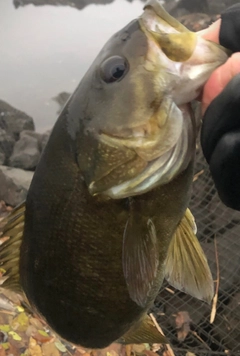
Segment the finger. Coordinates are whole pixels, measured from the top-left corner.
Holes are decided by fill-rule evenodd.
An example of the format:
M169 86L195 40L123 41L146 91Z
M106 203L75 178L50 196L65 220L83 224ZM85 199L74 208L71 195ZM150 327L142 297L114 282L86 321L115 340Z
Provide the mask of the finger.
M240 73L240 52L234 54L228 59L226 63L219 67L214 71L205 85L203 90L202 101L202 109L203 115L209 105L221 92L230 81L235 75Z

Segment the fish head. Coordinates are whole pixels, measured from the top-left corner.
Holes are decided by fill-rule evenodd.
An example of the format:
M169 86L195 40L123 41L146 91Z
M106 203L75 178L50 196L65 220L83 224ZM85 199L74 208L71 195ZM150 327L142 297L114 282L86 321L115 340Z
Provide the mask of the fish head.
M196 34L189 31L165 11L157 0L150 0L145 6L143 14L111 37L99 54L84 77L67 105L68 115L68 131L76 142L77 148L77 162L91 195L101 194L111 198L117 199L144 193L157 186L167 183L186 168L193 156L196 136L196 123L189 109L188 103L197 97L203 85L212 71L226 60L228 56L223 48L203 39Z

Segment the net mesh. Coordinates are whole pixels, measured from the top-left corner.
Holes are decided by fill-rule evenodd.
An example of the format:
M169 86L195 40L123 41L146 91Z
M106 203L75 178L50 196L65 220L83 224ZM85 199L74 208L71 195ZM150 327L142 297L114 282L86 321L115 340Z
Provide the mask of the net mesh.
M215 288L218 292L212 305L208 305L174 289L166 283L163 287L163 291L159 295L155 303L154 312L159 323L170 341L176 356L185 356L187 352L193 352L196 356L205 355L240 355L240 237L240 213L224 206L219 199L206 162L198 144L192 195L190 207L195 218L198 229L197 235L206 254L215 282ZM210 320L211 314L214 320L211 324Z

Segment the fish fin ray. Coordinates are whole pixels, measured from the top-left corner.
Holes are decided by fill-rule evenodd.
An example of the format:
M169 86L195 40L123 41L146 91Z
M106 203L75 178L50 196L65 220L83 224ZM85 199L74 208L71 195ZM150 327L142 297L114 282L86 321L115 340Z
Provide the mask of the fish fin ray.
M154 343L159 343L164 344L168 343L168 339L162 334L160 333L154 324L151 318L147 315L146 315L144 319L138 324L130 329L123 337L118 340L119 343L127 344Z
M123 242L123 270L130 297L134 301L140 306L144 308L148 300L149 293L156 278L158 269L159 261L157 250L157 240L155 227L152 220L148 219L143 229L140 223L141 219L136 217L131 216L128 221L125 228Z
M210 303L213 297L214 290L213 287L213 279L205 254L195 234L196 232L196 227L194 219L189 209L187 209L186 212L177 229L174 236L171 241L165 263L165 278L172 286L192 296Z
M20 284L19 266L20 258L20 248L22 241L24 227L25 211L25 201L19 205L5 218L1 221L0 232L0 239L7 237L9 238L1 244L0 249L0 268L5 271L3 275L0 280L1 287L11 290L18 293L22 291Z

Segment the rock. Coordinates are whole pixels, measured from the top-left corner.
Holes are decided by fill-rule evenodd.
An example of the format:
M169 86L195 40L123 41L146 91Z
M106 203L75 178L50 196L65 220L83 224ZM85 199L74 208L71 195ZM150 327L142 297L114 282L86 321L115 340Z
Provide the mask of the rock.
M175 0L176 6L175 10L174 12L172 8L171 14L175 15L176 8L177 9L184 9L191 13L195 12L199 12L204 13L208 12L209 7L208 5L208 1L206 0L193 0L195 1L189 0L181 0L177 2ZM166 8L168 4L168 2L167 1L166 4Z
M39 144L40 145L42 134L35 131L29 130L23 130L20 134L20 139L24 136L29 136L34 138L37 139L37 140Z
M44 149L47 143L51 133L51 130L49 130L47 131L41 135L40 147L41 151L41 153Z
M70 0L72 1L66 0L13 0L14 5L16 8L30 4L32 4L36 6L48 5L61 6L68 6L76 8L81 10L84 8L88 5L93 4L109 4L113 2L115 0Z
M4 130L0 128L0 151L1 155L0 162L2 161L1 165L2 164L7 163L8 158L11 156L15 142L15 141L12 136L8 135L5 130ZM4 155L4 159L3 161L3 157Z
M53 97L53 99L59 106L59 111L58 109L57 113L60 114L67 101L71 95L70 93L66 92L62 92L60 93L55 97Z
M39 143L40 139L40 135L35 132L28 131L24 131L20 134L20 138L15 144L13 152L9 160L9 166L29 170L34 170L36 167L40 157L40 147Z
M6 157L5 159L5 155L3 152L2 153L0 149L0 165L3 165L5 163Z
M5 166L0 166L0 200L4 200L6 204L13 206L17 205L26 199L27 192L31 182L33 176L33 172L21 170L22 169L13 168Z
M239 0L224 0L220 1L216 0L179 0L165 0L165 8L174 16L179 15L179 10L183 10L189 13L198 12L212 14L218 14L228 7L239 2ZM109 4L114 2L114 0L13 0L13 3L16 8L30 4L37 6L49 5L58 6L68 6L76 8L80 10L84 9L87 6L93 4ZM146 0L140 0L145 4ZM132 2L132 0L127 0L128 2Z
M7 103L1 100L0 101L0 128L6 131L8 135L10 135L16 140L18 140L21 132L24 130L34 130L34 123L32 118L23 112L19 110L16 109Z
M0 200L0 223L1 221L1 219L9 214L13 209L12 207L6 205L6 203L4 201ZM1 300L1 296L0 298ZM1 226L1 223L0 224Z
M214 0L216 1L210 0L165 0L164 6L166 10L176 17L192 13L204 13L212 15L220 14L223 11L230 6L239 2L239 0L221 0L223 1ZM37 6L49 5L58 6L68 6L76 8L80 10L91 4L109 4L115 1L113 0L13 0L13 3L16 8L30 4ZM144 3L148 0L140 0ZM127 0L128 2L132 2L134 0Z
M165 0L165 3L164 7L174 16L179 16L179 11L185 10L189 13L197 13L213 15L219 14L223 11L230 6L239 2L239 0L224 0L220 1L216 0L215 1L211 0L178 0L180 1L172 0Z
M209 26L219 18L219 16L217 15L209 15L202 13L195 13L189 14L190 13L187 14L178 16L178 20L185 26L192 31L194 31L194 32L202 30Z

